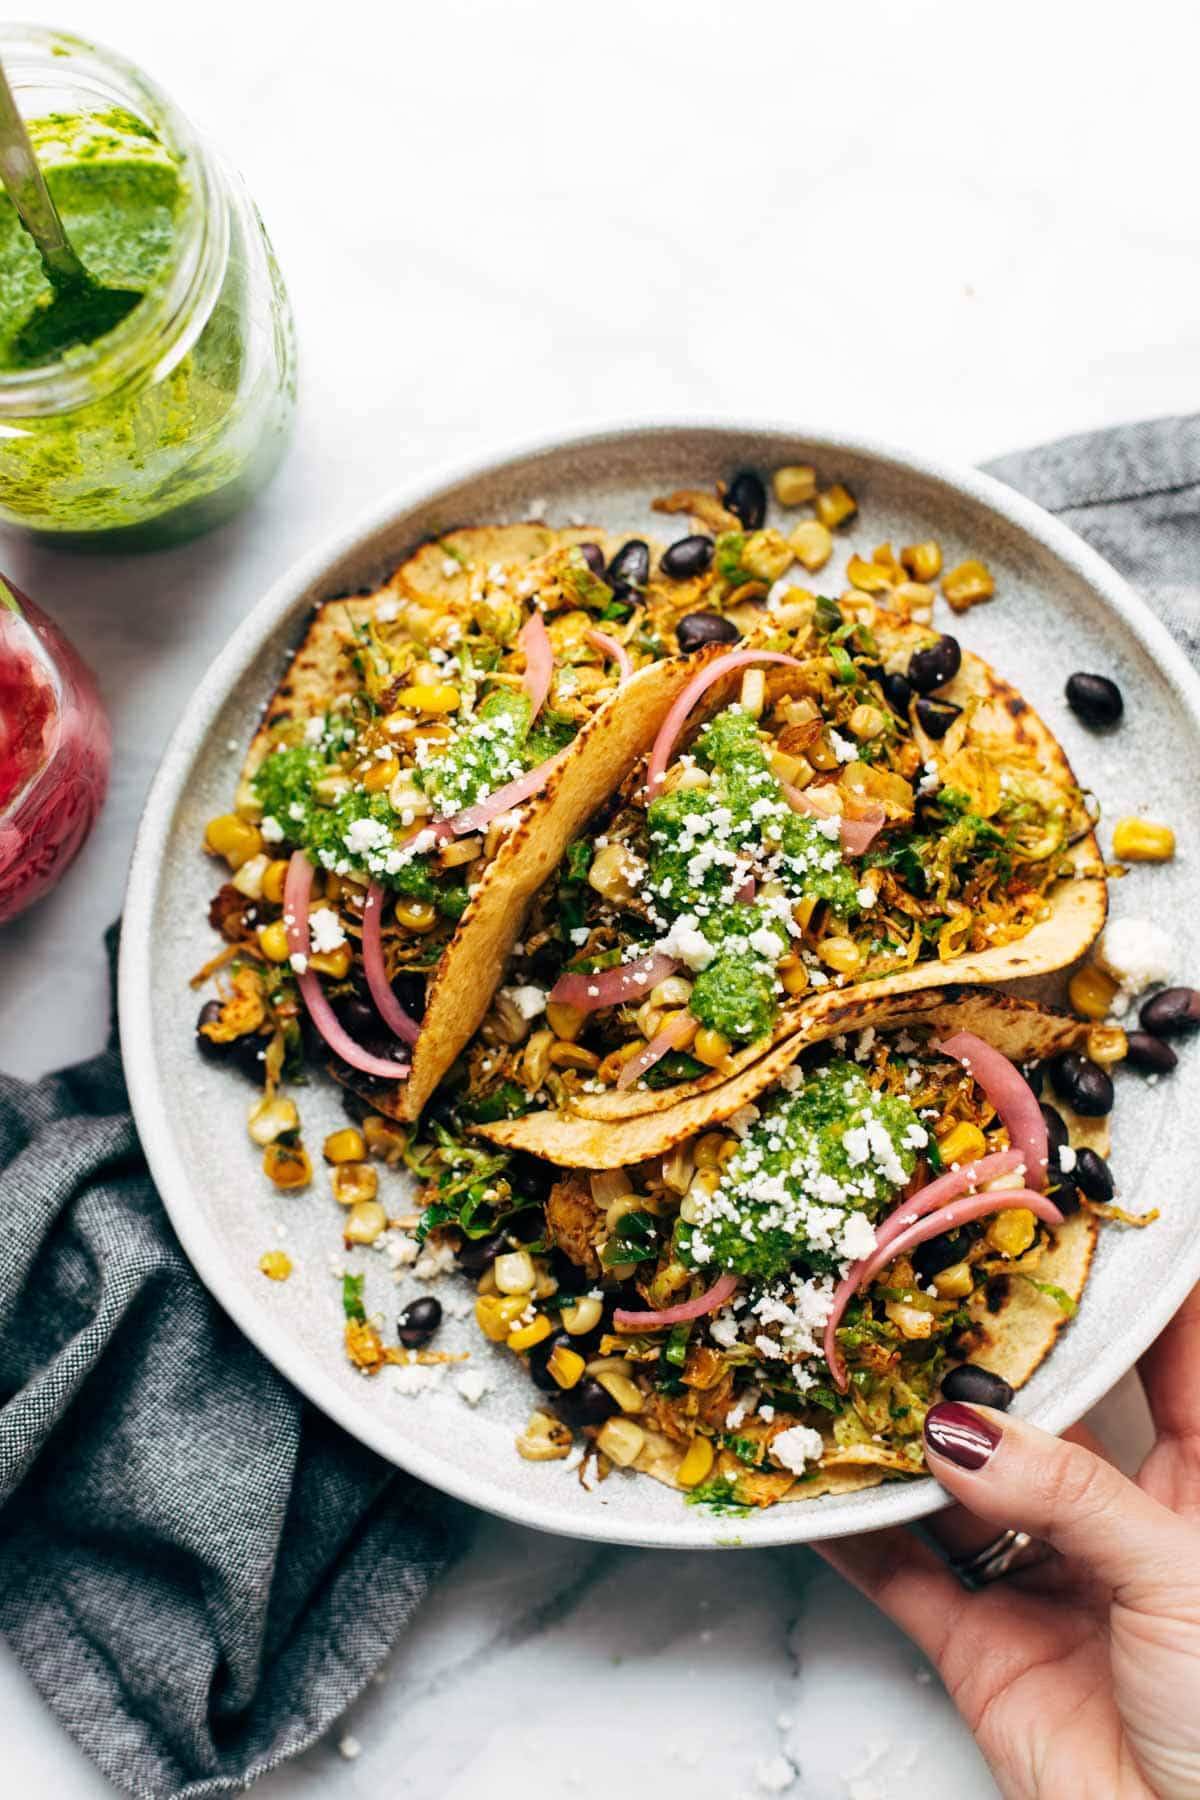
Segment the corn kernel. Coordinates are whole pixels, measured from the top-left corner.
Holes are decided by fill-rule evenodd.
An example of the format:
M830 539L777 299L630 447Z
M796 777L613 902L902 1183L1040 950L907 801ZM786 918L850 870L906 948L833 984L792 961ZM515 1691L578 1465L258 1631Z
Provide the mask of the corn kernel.
M808 503L814 499L816 492L816 470L808 465L788 465L775 470L772 482L775 497L780 506L791 507Z
M976 1161L986 1153L986 1141L980 1128L969 1121L958 1121L938 1142L938 1148L942 1161L948 1166L956 1163L960 1166Z
M299 1116L296 1106L290 1099L279 1097L270 1100L264 1096L251 1107L248 1118L248 1129L251 1139L262 1148L273 1143L280 1137L299 1129Z
M497 1286L502 1293L513 1295L530 1293L535 1283L535 1272L532 1260L527 1250L519 1250L496 1257L493 1266Z
M331 1175L331 1186L334 1198L340 1205L351 1207L361 1202L374 1200L378 1192L378 1173L372 1165L363 1161L347 1161L334 1165Z
M265 1252L258 1263L259 1270L271 1280L279 1282L286 1281L292 1272L293 1265L286 1253L280 1250Z
M854 972L859 968L861 961L861 952L855 941L843 936L829 936L817 944L817 954L824 964L838 973L849 974Z
M631 875L640 873L637 859L622 843L611 843L598 850L590 866L587 878L588 884L604 898L615 902L627 904L637 897L637 892L630 879Z
M447 683L426 684L419 683L401 689L396 698L397 705L424 714L448 714L459 709L461 702L460 692L452 685Z
M809 973L807 967L799 958L787 960L779 965L778 973L781 984L788 995L794 997L804 993L809 985Z
M523 1459L536 1461L559 1460L569 1455L573 1440L573 1434L569 1426L552 1415L536 1409L531 1415L524 1432L515 1439L516 1450Z
M824 773L832 772L840 767L839 760L827 732L823 730L809 745L806 752L807 758L815 769Z
M387 1228L388 1220L385 1208L377 1200L364 1200L354 1203L346 1216L343 1234L343 1241L347 1247L372 1244Z
M324 975L335 980L343 980L348 976L352 963L352 947L347 943L331 951L315 952L309 955L308 966L313 972Z
M394 1122L380 1115L370 1114L362 1121L362 1131L368 1154L393 1166L401 1160L407 1148L408 1137L406 1132Z
M714 1460L714 1449L710 1438L697 1435L691 1442L676 1472L676 1480L679 1486L690 1489L704 1481L711 1471Z
M714 1131L703 1134L696 1142L693 1151L693 1160L696 1168L711 1169L720 1166L722 1149L726 1140L722 1132Z
M570 1336L585 1336L592 1332L600 1323L603 1311L602 1301L598 1297L586 1295L572 1303L563 1306L560 1311L560 1319L564 1329Z
M835 484L816 495L815 506L818 520L829 529L833 529L847 522L857 511L857 503L847 489L841 484Z
M526 1295L480 1296L475 1305L475 1318L480 1329L490 1341L501 1343L507 1342L511 1325L528 1304Z
M851 734L861 741L868 741L878 736L885 728L887 722L885 716L879 708L866 702L855 707L850 715L848 723Z
M788 542L797 559L806 570L813 572L821 570L833 554L833 541L829 528L823 523L816 519L803 521L790 534Z
M364 1139L362 1134L358 1129L347 1127L330 1134L325 1140L323 1146L323 1155L326 1161L332 1164L341 1164L364 1161L367 1153Z
M939 1297L945 1299L959 1299L968 1297L973 1292L974 1280L970 1265L964 1261L953 1264L934 1275L932 1283Z
M264 873L262 883L262 897L271 904L282 904L285 884L290 864L285 858L270 861Z
M257 827L233 814L225 814L210 820L205 831L205 848L211 853L222 857L233 871L263 852L263 839Z
M400 772L400 766L397 758L391 756L386 759L375 759L362 777L362 786L368 793L380 793L389 788Z
M1010 1257L1020 1256L1033 1242L1036 1230L1036 1217L1028 1208L1018 1207L1001 1213L993 1219L987 1230L987 1242L1000 1253Z
M1113 830L1113 851L1115 856L1126 861L1164 862L1172 859L1175 853L1175 835L1170 826L1134 817L1125 817L1118 821Z
M607 1420L596 1436L596 1445L609 1460L621 1467L627 1467L634 1462L644 1446L645 1436L641 1428L624 1415Z
M269 860L265 853L252 857L232 873L231 885L241 894L250 899L256 900L262 898L264 877L269 864Z
M765 674L761 668L749 668L744 671L742 679L739 699L741 710L754 718L761 717L765 702Z
M549 1318L544 1314L538 1314L532 1322L510 1333L507 1341L509 1349L519 1353L524 1352L551 1335L552 1327Z
M415 899L407 899L398 903L395 908L395 918L397 923L413 933L422 934L429 932L437 924L437 911L433 903Z
M1093 1025L1088 1032L1086 1051L1090 1060L1103 1066L1111 1066L1125 1059L1128 1052L1128 1040L1124 1029L1118 1026Z
M585 1371L585 1359L577 1352L565 1345L558 1344L547 1361L547 1371L561 1389L571 1389L577 1385Z
M867 561L856 554L849 558L846 571L847 577L853 588L864 594L871 595L886 592L893 584L894 577L891 570Z
M934 540L925 540L920 543L903 547L900 552L900 562L916 583L927 584L936 580L942 569L942 553L940 544Z
M982 561L970 559L958 565L946 574L942 582L942 593L954 612L964 612L975 604L992 599L995 592L995 580Z
M802 931L808 928L820 903L815 896L809 895L798 901L793 909L793 919Z
M286 929L282 920L276 920L258 930L257 939L262 952L270 961L280 964L287 962L289 958L289 947Z
M311 1181L312 1171L308 1155L300 1144L288 1145L278 1141L268 1145L264 1151L262 1166L265 1173L275 1186L284 1190L300 1189Z
M730 1040L721 1033L708 1027L702 1027L697 1031L692 1047L692 1052L696 1058L707 1066L715 1068L723 1064L729 1055L732 1045Z
M1093 963L1082 966L1071 977L1068 986L1068 994L1072 1007L1083 1017L1099 1021L1107 1016L1117 992L1118 983L1106 972Z

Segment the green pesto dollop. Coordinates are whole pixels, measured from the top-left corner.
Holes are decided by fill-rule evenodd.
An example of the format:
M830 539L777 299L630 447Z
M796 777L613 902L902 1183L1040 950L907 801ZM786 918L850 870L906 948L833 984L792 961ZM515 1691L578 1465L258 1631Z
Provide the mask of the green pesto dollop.
M735 1041L752 1041L768 1033L778 1010L776 967L791 945L787 922L796 903L808 896L828 903L842 917L858 911L857 885L837 843L817 819L793 811L758 739L755 719L736 705L717 715L696 741L695 757L711 778L705 788L677 788L652 802L648 810L649 888L657 913L671 923L691 919L716 954L696 978L689 1008L701 1022ZM737 903L731 889L747 859L785 894L768 902Z
M483 700L471 722L457 732L445 752L415 771L415 776L440 815L451 815L483 800L530 767L525 755L532 719L532 704L522 689L497 689Z
M781 1092L766 1104L726 1166L716 1192L697 1201L695 1218L678 1226L677 1251L684 1263L733 1271L765 1282L800 1264L815 1273L830 1273L868 1248L870 1233L849 1223L857 1215L873 1222L910 1176L928 1135L907 1098L872 1089L861 1067L839 1057L808 1076L793 1092Z

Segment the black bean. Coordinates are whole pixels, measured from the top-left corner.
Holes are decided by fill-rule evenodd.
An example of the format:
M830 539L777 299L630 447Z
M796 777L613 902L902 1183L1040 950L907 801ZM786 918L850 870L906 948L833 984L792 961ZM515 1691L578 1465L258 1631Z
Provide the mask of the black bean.
M1171 1046L1160 1038L1148 1033L1139 1031L1127 1033L1127 1063L1136 1069L1150 1073L1168 1073L1178 1065L1178 1056Z
M964 1259L971 1245L973 1235L965 1230L955 1230L929 1239L915 1248L912 1254L913 1268L922 1283L928 1285L936 1274Z
M930 738L937 740L944 738L951 726L962 711L960 707L947 701L922 696L917 702L916 711L919 723Z
M927 694L951 680L961 667L961 649L957 639L943 634L934 645L913 652L908 665L908 680L919 693Z
M709 536L702 534L693 534L680 539L671 544L661 557L660 566L662 573L673 579L682 580L703 574L711 564L715 547L714 540Z
M1041 1095L1044 1082L1044 1066L1040 1063L1025 1064L1021 1066L1021 1074L1035 1095Z
M1065 689L1066 699L1072 711L1086 724L1094 728L1112 727L1119 721L1123 713L1123 699L1120 689L1111 679L1101 675L1077 671L1068 678Z
M350 1036L360 1041L373 1043L390 1035L372 1001L364 995L355 990L348 991L331 997L331 1004L338 1021Z
M419 1348L427 1344L442 1323L443 1310L440 1301L431 1296L422 1296L408 1303L399 1314L397 1331L400 1344L408 1348Z
M1200 1027L1200 991L1185 987L1171 987L1163 990L1144 1003L1139 1011L1139 1020L1144 1030L1158 1037L1167 1037L1189 1033Z
M907 720L912 691L910 683L904 674L896 672L881 675L880 686L885 700L891 710L899 717Z
M483 1239L466 1239L456 1255L460 1267L469 1274L479 1276L509 1247L506 1232L497 1232Z
M633 539L626 542L615 554L608 566L607 577L609 584L618 590L625 589L641 590L645 585L650 573L650 554L648 544L643 540Z
M950 1371L943 1379L941 1389L943 1399L985 1405L998 1410L1007 1410L1014 1397L1014 1389L1004 1378L977 1365L965 1363Z
M1069 1132L1065 1122L1055 1108L1046 1103L1042 1103L1040 1109L1046 1126L1048 1143L1048 1160L1051 1166L1058 1167L1059 1153L1069 1140Z
M1115 1191L1115 1184L1107 1162L1093 1149L1085 1147L1077 1151L1074 1173L1076 1183L1086 1197L1096 1202L1105 1203L1111 1200Z
M390 985L394 994L407 1013L414 1019L420 1019L424 1014L426 997L426 981L422 975L408 970L401 970L393 978Z
M557 1283L559 1293L563 1295L573 1295L586 1291L591 1285L591 1281L586 1270L574 1262L566 1253L556 1246L550 1251L550 1273Z
M1110 1113L1114 1102L1114 1089L1112 1080L1105 1070L1085 1057L1076 1053L1068 1053L1055 1060L1052 1069L1054 1084L1057 1091L1075 1111L1086 1117L1103 1117Z
M760 477L752 471L746 470L737 474L731 483L725 497L725 504L739 519L747 531L759 530L765 521L767 503L766 490Z
M1074 1216L1080 1209L1079 1195L1073 1173L1067 1174L1058 1171L1052 1173L1047 1187L1047 1196L1058 1208L1064 1217Z
M603 552L600 546L593 542L586 542L577 546L590 571L597 577L603 577L605 570L605 565Z
M676 628L676 635L680 650L687 655L715 643L733 643L738 641L741 635L736 625L730 620L712 612L698 612L685 615L679 621Z
M565 1330L558 1330L531 1348L527 1357L529 1371L534 1382L542 1391L557 1394L563 1391L548 1367L549 1361L557 1349L575 1349L571 1337Z
M220 1018L222 1010L221 1002L213 1000L205 1004L198 1015L195 1041L198 1051L206 1060L232 1068L256 1084L261 1084L265 1077L264 1055L268 1040L255 1034L243 1035L226 1042L216 1042L199 1028Z
M574 1388L562 1391L557 1398L557 1408L566 1421L573 1425L599 1425L619 1412L619 1405L599 1382L586 1377Z

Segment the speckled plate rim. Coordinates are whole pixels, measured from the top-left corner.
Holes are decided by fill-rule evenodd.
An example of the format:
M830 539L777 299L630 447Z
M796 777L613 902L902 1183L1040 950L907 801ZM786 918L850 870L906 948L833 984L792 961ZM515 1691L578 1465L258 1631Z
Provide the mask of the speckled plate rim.
M134 846L124 908L118 980L118 1009L125 1070L135 1120L150 1169L184 1252L211 1293L265 1357L320 1409L362 1443L445 1493L526 1526L592 1540L677 1549L759 1547L802 1543L912 1522L950 1504L932 1478L762 1511L746 1521L715 1520L681 1508L679 1520L631 1525L578 1497L518 1503L423 1446L410 1442L399 1453L395 1427L353 1403L325 1370L233 1280L226 1245L195 1196L193 1182L180 1154L152 1051L153 949L151 926L162 880L169 829L189 771L224 704L279 626L328 571L400 516L436 500L442 492L534 458L692 432L766 437L803 445L830 464L840 456L860 456L947 488L1028 535L1091 588L1151 655L1200 732L1200 679L1164 627L1112 566L1052 515L991 476L862 436L776 420L680 414L670 419L599 424L575 434L518 440L469 458L442 464L387 493L292 564L249 613L200 681L165 751L147 799ZM1026 1417L1057 1434L1076 1422L1130 1370L1167 1323L1200 1275L1200 1235L1194 1257L1178 1259L1171 1278L1146 1295L1082 1380L1028 1408Z

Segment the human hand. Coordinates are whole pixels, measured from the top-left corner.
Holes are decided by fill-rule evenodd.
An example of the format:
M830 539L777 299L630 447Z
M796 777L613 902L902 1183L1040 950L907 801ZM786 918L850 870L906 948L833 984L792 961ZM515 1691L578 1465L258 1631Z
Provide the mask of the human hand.
M1116 1471L1086 1431L1058 1441L1023 1421L985 1408L942 1402L928 1414L925 1443L930 1470L960 1505L930 1522L929 1533L952 1556L979 1549L1007 1526L1025 1530L1059 1553L971 1594L934 1551L907 1530L895 1529L815 1546L828 1562L872 1599L930 1657L1006 1796L1016 1800L1193 1800L1200 1795L1200 1292L1198 1287L1140 1365L1156 1431L1155 1445L1133 1482Z

